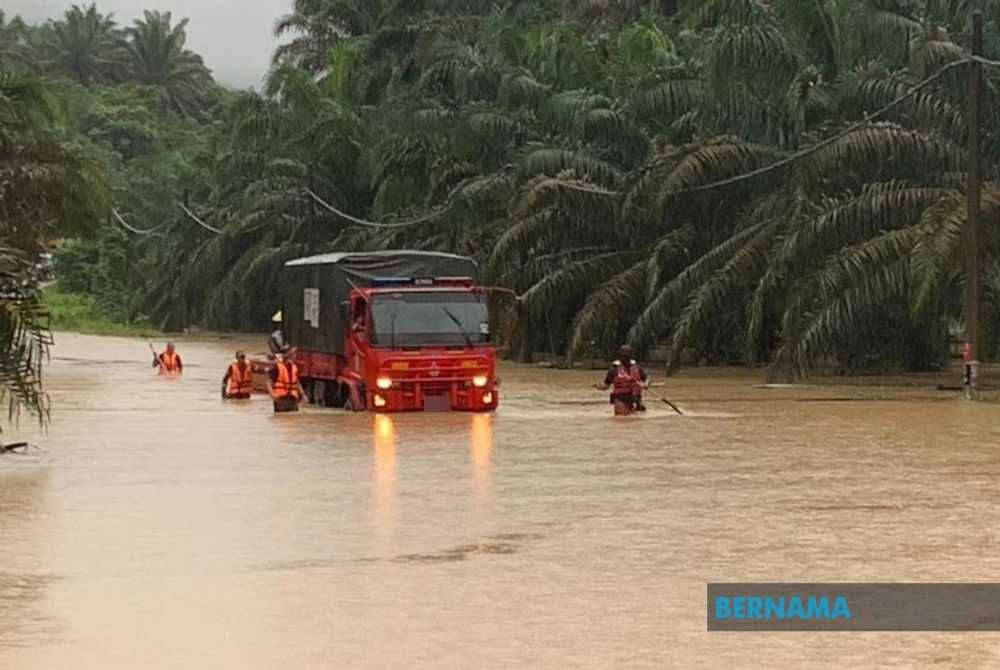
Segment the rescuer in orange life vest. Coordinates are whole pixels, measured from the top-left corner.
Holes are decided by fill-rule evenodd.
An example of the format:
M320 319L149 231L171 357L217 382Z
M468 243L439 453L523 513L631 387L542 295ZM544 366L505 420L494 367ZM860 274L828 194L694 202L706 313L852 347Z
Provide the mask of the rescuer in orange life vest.
M166 343L166 350L154 358L153 363L153 367L159 367L159 373L165 375L181 375L183 366L180 356L176 353L174 344L171 342Z
M648 388L647 377L646 373L633 358L633 349L628 345L622 345L618 351L618 359L612 362L612 366L608 371L602 384L596 386L601 389L613 388L609 400L617 407L620 403L630 414L632 410L645 411L646 407L642 403L642 392L644 388Z
M276 353L274 364L269 374L268 388L273 400L275 413L298 411L300 402L308 402L308 398L301 383L297 366L292 359L295 349L290 349L288 354Z
M236 359L228 368L222 381L222 399L250 399L253 385L252 367L246 360L245 352L237 351L235 355Z

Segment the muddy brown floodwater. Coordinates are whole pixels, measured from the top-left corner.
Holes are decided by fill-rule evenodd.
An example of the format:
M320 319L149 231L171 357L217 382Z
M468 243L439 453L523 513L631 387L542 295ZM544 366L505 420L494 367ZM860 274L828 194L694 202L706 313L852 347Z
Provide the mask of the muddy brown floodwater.
M220 377L235 346L259 347L260 341L180 341L187 372L179 381L153 375L143 341L59 334L47 378L54 408L50 431L39 436L23 421L21 431L48 452L0 460L0 669L34 669L444 667L910 668L990 668L1000 666L1000 634L706 633L707 581L1000 581L1000 407L949 401L955 394L913 390L876 402L801 402L845 396L837 387L760 389L760 376L730 371L680 375L651 396L665 394L689 412L682 418L654 401L645 417L614 419L603 395L587 387L601 374L504 366L502 407L495 416L458 414L367 415L309 408L297 416L274 417L266 398L230 405L219 400Z

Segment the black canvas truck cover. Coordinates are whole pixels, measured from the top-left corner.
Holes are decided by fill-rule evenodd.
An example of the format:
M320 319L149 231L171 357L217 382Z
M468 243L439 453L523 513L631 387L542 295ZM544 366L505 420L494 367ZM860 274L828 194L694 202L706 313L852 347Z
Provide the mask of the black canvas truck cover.
M416 278L475 277L477 272L476 261L463 256L434 252L410 251L379 251L356 253L333 253L292 260L284 264L284 284L283 329L291 345L306 349L335 353L342 353L346 333L348 308L340 305L347 301L351 289L371 287L376 279L395 278Z

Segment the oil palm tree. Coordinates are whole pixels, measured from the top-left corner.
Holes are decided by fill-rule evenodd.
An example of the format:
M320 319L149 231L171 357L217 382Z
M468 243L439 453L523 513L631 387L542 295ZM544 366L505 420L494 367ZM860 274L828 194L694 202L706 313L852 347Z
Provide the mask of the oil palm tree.
M47 316L34 272L33 259L38 250L54 238L91 232L107 211L107 188L97 167L63 144L52 130L55 112L50 96L37 79L25 74L0 73L0 403L7 401L11 418L24 408L44 420L49 405L41 385L41 370L50 340Z
M26 74L0 73L0 190L0 238L6 246L32 252L40 251L47 243L62 236L86 232L95 221L102 220L107 206L107 188L100 168L76 149L62 141L52 128L56 113L52 97L38 79Z
M640 346L667 339L673 366L679 363L683 351L712 341L722 314L730 314L731 339L746 361L769 361L773 375L787 379L807 372L822 358L837 357L859 342L878 337L877 329L895 333L899 363L914 367L925 367L942 353L947 323L962 316L958 293L963 280L957 244L962 226L961 194L964 86L954 77L945 76L892 111L883 123L860 129L802 160L795 170L760 182L729 228L730 234L708 248L658 290L652 291L641 317L635 321L629 334ZM918 72L862 66L843 72L830 90L835 110L848 119L882 106L918 81L928 60L917 49L911 59ZM905 25L916 36L918 20L873 10L869 16L875 25ZM937 68L963 56L960 45L935 45ZM661 202L675 203L667 181L655 187ZM952 27L962 25L971 7L945 17ZM737 194L723 188L711 194L725 200ZM995 240L987 238L987 254L994 254ZM863 17L855 13L847 18L856 27ZM989 131L986 146L996 147L996 140ZM928 3L925 16L937 8ZM989 327L996 329L995 313Z
M360 149L356 142L358 118L327 90L335 81L318 81L305 70L284 65L271 74L271 88L281 94L271 100L249 93L238 99L234 111L236 123L231 136L213 158L214 179L190 190L192 207L223 234L213 235L201 229L193 234L190 222L180 219L167 222L168 241L157 246L145 298L146 309L155 323L176 328L202 318L219 327L247 329L266 326L265 310L247 310L247 296L254 296L257 304L280 306L280 268L287 259L328 248L344 229L344 223L333 218L307 195L306 187L320 192L346 210L357 211L370 196L358 178Z
M242 99L212 179L194 193L199 210L225 234L170 238L175 250L155 256L158 280L148 294L165 314L174 295L190 299L197 317L218 324L241 326L241 290L269 302L282 259L308 250L414 247L466 252L481 260L487 279L521 293L519 349L540 347L572 356L606 351L628 338L644 349L665 344L673 367L691 358L768 363L776 376L798 376L828 357L855 366L873 349L913 368L933 363L948 322L961 318L957 233L961 228L965 87L959 62L965 55L962 31L974 6L995 20L1000 2L728 0L670 3L631 2L405 3L302 0L278 30L298 31L296 43L279 52L267 96ZM990 74L986 112L988 165L1000 155L995 76ZM307 198L306 187L354 216L407 225L380 228L349 223ZM873 122L851 126L918 85L922 86ZM1000 288L1000 278L991 254L986 278L991 292ZM992 185L984 216L994 209Z
M894 316L881 326L909 333L911 365L927 365L944 323L955 315L956 256L943 235L955 233L955 214L927 219L929 213L959 197L956 185L963 166L961 89L947 76L894 109L883 124L858 130L801 161L797 169L706 191L690 190L768 165L834 132L845 122L886 103L920 80L916 72L855 65L830 82L823 75L851 62L841 57L817 61L823 50L810 54L795 35L809 33L808 24L788 24L792 6L732 1L702 4L693 20L706 22L707 36L682 65L639 86L625 117L638 127L661 133L643 165L621 165L618 179L594 166L535 165L546 177L528 185L511 211L511 225L495 244L491 266L504 268L506 279L522 289L534 329L571 354L629 337L644 348L666 340L676 366L684 353L771 362L775 375L800 375L823 356L836 355L872 321L872 311L893 304ZM902 261L920 238L925 249L949 249L920 266L922 274ZM960 58L961 48L954 45L937 53ZM842 18L856 27L864 17L848 12ZM889 19L873 10L868 18L876 22ZM929 227L938 220L950 221L952 226ZM889 276L885 263L895 259Z
M146 11L143 18L135 20L132 26L125 30L127 38L125 48L127 53L130 78L137 83L155 88L159 91L163 107L185 116L194 116L209 106L212 87L211 73L205 66L201 57L185 48L187 18L173 25L171 12Z
M422 9L423 2L400 0L295 0L292 12L281 17L275 25L275 35L280 38L290 36L291 40L279 46L274 55L274 62L295 65L314 72L324 70L329 62L329 52L343 38L363 37L369 40L377 40L382 32L405 23Z
M61 20L52 21L43 32L40 47L44 69L50 73L68 77L83 85L101 84L119 81L123 74L122 51L120 45L120 37L113 16L101 14L94 3L88 6L73 5L65 12Z
M30 55L31 51L28 41L29 29L22 19L18 15L9 20L4 12L0 9L0 70L27 67L31 61Z
M8 421L16 420L22 410L34 415L42 424L47 420L49 404L42 385L42 369L51 340L48 324L48 316L30 257L20 250L0 247L0 404L6 403L8 408Z

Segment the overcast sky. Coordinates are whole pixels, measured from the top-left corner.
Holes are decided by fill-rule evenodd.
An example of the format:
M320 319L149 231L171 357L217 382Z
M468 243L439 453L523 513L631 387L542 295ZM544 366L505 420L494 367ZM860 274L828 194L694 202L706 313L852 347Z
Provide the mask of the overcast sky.
M190 21L187 31L189 48L202 55L217 80L238 87L257 86L268 68L276 42L273 36L273 27L277 18L290 10L292 0L97 0L98 9L103 13L113 13L119 26L130 25L133 19L139 17L144 9L171 11L176 21L188 17ZM2 0L0 4L7 16L20 15L28 22L36 22L49 18L58 17L73 4L89 5L91 0L47 0Z

